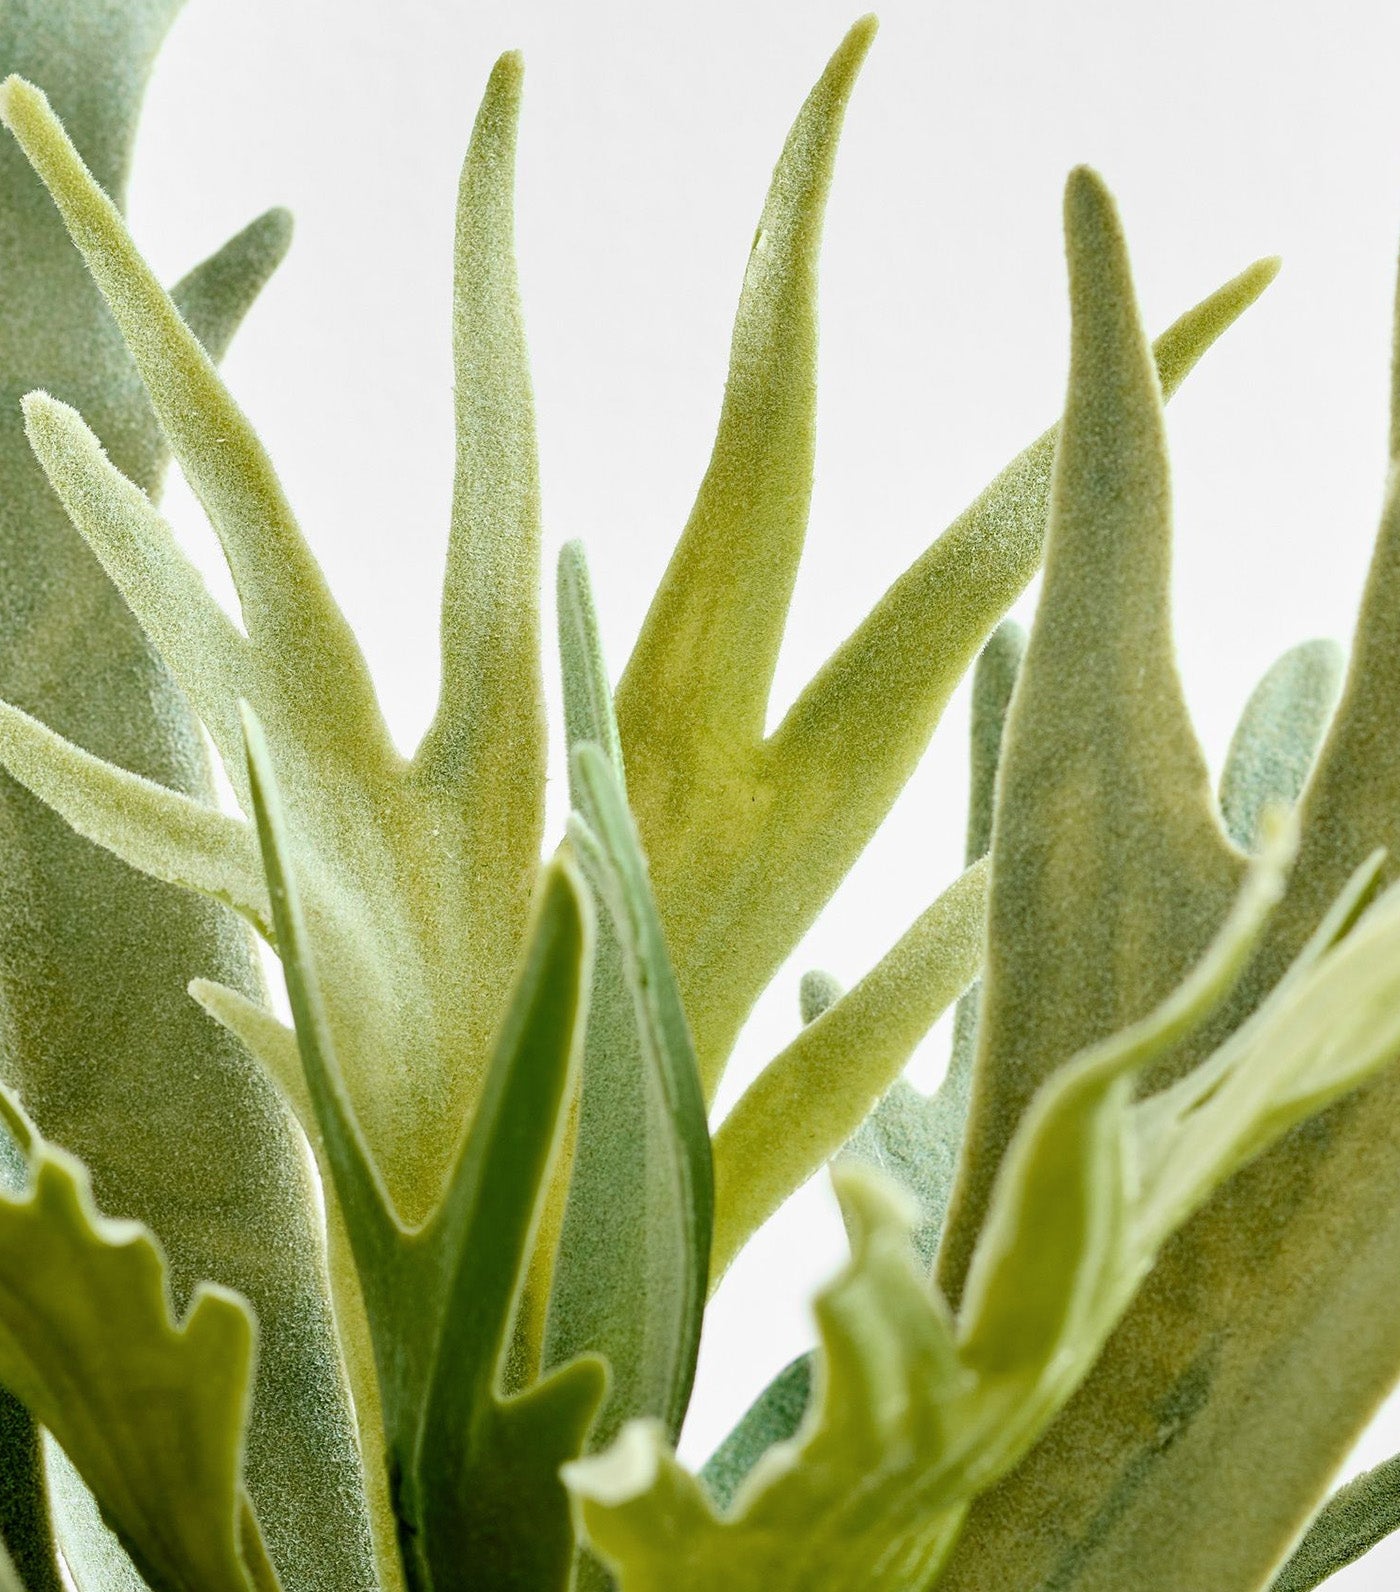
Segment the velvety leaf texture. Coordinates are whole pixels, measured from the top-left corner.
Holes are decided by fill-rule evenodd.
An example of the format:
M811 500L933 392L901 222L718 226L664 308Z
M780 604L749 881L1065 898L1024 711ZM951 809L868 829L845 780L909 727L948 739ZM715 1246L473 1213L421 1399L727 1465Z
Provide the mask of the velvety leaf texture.
M1143 1592L1174 1592L1185 1583L1212 1592L1267 1582L1323 1501L1332 1478L1400 1370L1400 1344L1391 1291L1400 1245L1393 1193L1400 1156L1393 1070L1258 1161L1232 1182L1168 1250L1082 1392L1014 1476L978 1504L944 1577L948 1589L1032 1589L1048 1583L1085 1592L1108 1592L1128 1582ZM1249 1014L1277 982L1349 875L1382 845L1395 855L1397 795L1391 730L1397 712L1395 567L1397 514L1393 471L1343 694L1302 797L1300 855L1286 895L1253 968L1202 1044L1217 1043ZM1190 871L1161 876L1141 921L1128 921L1096 979L1081 959L1080 976L1090 989L1159 923L1191 906ZM1181 919L1182 951L1189 945L1189 914Z
M190 1003L184 985L199 971L255 996L260 986L244 933L225 909L143 878L81 838L14 784L5 784L0 898L0 986L6 1017L0 1075L20 1090L44 1133L88 1164L100 1208L150 1226L165 1247L177 1309L206 1278L239 1290L260 1317L257 1395L249 1438L248 1485L289 1588L368 1588L372 1581L355 1446L330 1321L310 1178L285 1111L242 1050ZM167 448L109 312L17 143L0 140L0 245L7 263L0 346L0 694L92 753L201 803L213 800L204 751L185 700L37 469L22 428L20 396L37 385L80 407L122 471L145 493L158 490ZM156 48L179 7L177 0L12 0L0 14L0 72L24 72L48 90L101 187L120 205L138 108ZM256 221L177 289L212 354L221 353L287 244L285 215ZM32 1591L44 1582L26 1565Z
M10 1103L0 1100L0 1110L27 1143L30 1183L20 1196L0 1198L0 1377L57 1438L95 1495L131 1555L158 1591L273 1592L278 1583L242 1488L243 1431L251 1390L255 1327L245 1305L234 1295L208 1284L196 1288L184 1322L170 1320L164 1260L148 1232L135 1224L106 1221L93 1208L85 1168L43 1141Z

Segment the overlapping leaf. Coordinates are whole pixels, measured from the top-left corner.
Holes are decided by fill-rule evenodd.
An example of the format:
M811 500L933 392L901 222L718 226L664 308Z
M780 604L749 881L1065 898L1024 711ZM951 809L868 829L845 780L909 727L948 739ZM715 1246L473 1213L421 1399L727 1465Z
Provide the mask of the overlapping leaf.
M836 144L852 83L875 29L868 18L852 29L802 108L777 167L745 275L718 435L704 484L618 688L617 701L629 786L708 1092L712 1091L747 1012L877 828L923 751L949 696L992 628L1040 565L1054 434L1049 432L1018 457L900 579L805 689L773 735L764 737L769 694L805 529L814 442L817 246ZM1274 273L1274 262L1260 262L1178 321L1156 346L1162 384L1172 392L1218 335L1257 297Z
M255 1326L243 1301L213 1284L198 1287L183 1322L171 1320L165 1262L151 1235L137 1224L104 1220L92 1205L86 1170L66 1153L44 1142L9 1099L0 1096L0 1113L26 1146L30 1184L19 1197L0 1196L0 1381L55 1435L77 1467L138 1566L159 1592L274 1592L278 1584L242 1486L243 1434L252 1382Z
M573 1088L587 989L590 927L586 901L567 864L556 862L545 871L523 961L477 1106L439 1204L420 1225L405 1225L375 1161L340 1073L266 742L248 714L249 783L306 1080L359 1275L375 1358L393 1500L409 1584L450 1592L490 1576L493 1585L529 1592L568 1587L575 1543L557 1470L581 1449L605 1390L606 1367L594 1357L575 1359L519 1392L504 1394L505 1364L537 1224Z
M141 877L78 837L20 787L6 780L0 794L0 991L6 1018L0 1077L20 1088L46 1133L89 1166L99 1207L149 1226L167 1254L175 1308L183 1312L198 1281L214 1278L250 1299L260 1320L257 1390L249 1433L248 1484L288 1588L363 1592L373 1581L354 1437L326 1296L314 1194L294 1129L255 1065L186 998L185 981L201 971L253 997L261 987L246 938L224 909ZM0 135L0 242L6 263L4 312L0 316L0 638L0 693L90 751L201 800L213 800L202 739L188 705L37 468L21 424L20 394L40 385L82 410L122 471L145 492L157 492L168 453L130 357L86 267L17 143ZM0 75L20 71L45 87L101 187L121 206L139 106L158 45L180 7L177 0L16 0L0 9ZM253 222L171 291L210 356L217 359L288 245L289 217L276 210ZM35 1562L11 1544L31 1592L50 1586ZM75 1563L85 1547L65 1517L65 1546Z
M457 318L459 469L444 616L444 700L418 758L406 765L388 741L359 650L298 530L262 446L35 89L13 82L6 91L6 117L51 191L131 347L164 430L222 541L238 590L245 635L219 609L153 507L103 452L78 415L39 395L25 404L30 440L65 505L206 722L238 789L245 793L235 702L253 701L278 753L288 794L291 843L306 876L308 931L323 950L329 1018L362 1122L406 1217L420 1220L435 1200L482 1074L523 929L540 841L543 759L536 603L538 532L530 404L512 267L510 202L520 63L505 56L493 73L464 169L458 232ZM5 713L5 740L15 767L78 828L142 868L230 901L267 932L265 892L248 826L66 749L17 712Z
M708 1281L714 1182L705 1109L690 1038L625 796L615 722L582 551L571 544L560 557L559 605L567 738L571 747L572 843L601 907L586 1039L575 1154L550 1298L544 1364L554 1366L590 1349L604 1354L613 1373L608 1404L592 1436L595 1444L609 1441L625 1419L652 1415L675 1440L691 1393Z
M1279 987L1252 1020L1198 1069L1164 1091L1138 1098L1141 1078L1207 1018L1239 979L1281 890L1289 845L1276 840L1257 864L1219 937L1185 982L1146 1018L1084 1052L1045 1086L1022 1121L1002 1165L956 1321L921 1272L909 1238L916 1213L882 1195L871 1171L848 1165L837 1172L854 1236L852 1267L818 1303L822 1353L818 1395L795 1441L768 1451L721 1517L696 1481L675 1463L652 1425L629 1426L611 1452L567 1471L591 1542L615 1567L623 1592L803 1589L848 1585L892 1592L929 1584L946 1558L970 1501L1015 1466L1076 1389L1167 1238L1240 1166L1400 1053L1400 890L1393 889L1368 909L1376 866L1361 869Z
M1002 1486L979 1501L943 1578L948 1592L1028 1592L1049 1582L1075 1592L1264 1584L1322 1502L1332 1476L1400 1370L1400 1330L1393 1308L1393 1279L1400 1260L1400 1221L1394 1209L1396 1078L1391 1072L1249 1167L1196 1219L1162 1259L1089 1380L1046 1439ZM1001 1012L979 1056L984 1094L1015 1118L1016 1062L1033 1027L1042 1044L1063 1024L1107 1022L1115 1001L1137 1001L1156 976L1147 965L1189 955L1207 924L1195 921L1224 852L1205 824L1206 803L1183 743L1177 694L1144 724L1138 676L1121 676L1119 708L1107 709L1091 677L1105 652L1144 660L1160 681L1165 609L1165 523L1147 493L1119 562L1080 541L1081 556L1049 567L1043 610L1058 605L1061 666L1077 638L1070 617L1084 615L1071 675L1047 668L1016 697L998 832L1018 836L996 867L1019 906L1015 954L1002 961ZM1396 847L1397 775L1390 728L1396 720L1396 498L1391 488L1343 697L1302 796L1300 859L1260 955L1210 1036L1217 1045L1274 987L1349 874L1379 846ZM1034 945L1072 945L1077 989L1057 991L1055 972ZM952 1286L976 1230L970 1198L944 1274ZM1139 849L1135 875L1091 859L1131 842ZM997 1157L990 1115L979 1127L979 1186ZM1125 561L1145 555L1156 576L1145 588L1121 577ZM1118 923L1112 940L1070 927L1082 913ZM1127 302L1126 276L1097 302ZM1036 787L1037 761L1059 775ZM1115 402L1109 386L1098 395L1105 413ZM1143 785L1161 792L1155 801L1137 799ZM1173 814L1158 808L1174 792Z
M1275 662L1252 693L1234 735L1221 777L1220 804L1225 830L1241 849L1253 850L1264 813L1271 804L1295 805L1312 769L1339 695L1345 661L1340 649L1329 641L1312 641L1291 649Z
M1154 1013L1078 1056L1038 1093L1003 1161L956 1323L919 1267L910 1241L915 1212L882 1196L874 1173L853 1164L837 1170L852 1236L852 1267L818 1303L822 1353L815 1405L794 1441L769 1450L721 1517L697 1482L667 1452L655 1426L629 1425L610 1454L568 1468L590 1540L614 1566L624 1592L860 1586L901 1592L937 1577L971 1501L1014 1467L1078 1387L1164 1242L1242 1164L1400 1054L1400 890L1391 890L1366 912L1377 868L1361 870L1271 998L1207 1063L1161 1093L1135 1098L1143 1073L1201 1025L1239 978L1282 887L1286 848L1276 843L1254 870L1225 928L1190 976Z

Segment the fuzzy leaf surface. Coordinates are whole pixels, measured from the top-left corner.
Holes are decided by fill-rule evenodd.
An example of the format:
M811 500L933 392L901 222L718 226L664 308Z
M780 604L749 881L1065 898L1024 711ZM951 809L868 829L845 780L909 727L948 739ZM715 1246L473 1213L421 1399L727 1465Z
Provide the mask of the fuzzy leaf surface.
M625 1420L648 1415L659 1420L674 1442L690 1397L707 1289L714 1197L709 1132L693 1048L625 792L612 704L582 552L572 545L560 556L560 638L573 795L572 846L600 905L574 1160L553 1283L544 1362L549 1367L590 1349L604 1355L612 1372L609 1401L591 1437L596 1446L610 1441Z
M1255 847L1265 811L1272 805L1292 805L1299 799L1315 761L1340 694L1346 659L1335 643L1322 640L1299 644L1276 661L1250 696L1233 737L1221 778L1220 805L1225 829L1237 846L1247 851Z
M244 1303L214 1284L197 1287L184 1322L171 1319L164 1259L148 1231L133 1223L107 1221L94 1210L86 1170L69 1155L41 1140L7 1100L0 1108L28 1143L29 1185L19 1197L0 1196L0 1380L62 1444L156 1592L268 1592L278 1586L242 1491L243 1434L252 1382L255 1327Z
M943 1579L949 1592L1025 1592L1051 1585L1075 1592L1108 1592L1129 1583L1144 1592L1266 1584L1322 1502L1335 1471L1400 1370L1400 1347L1391 1284L1400 1255L1393 1191L1400 1150L1396 1135L1395 1075L1391 1070L1252 1163L1199 1214L1163 1256L1084 1387L1017 1471L977 1503ZM1299 861L1254 965L1199 1046L1220 1045L1274 990L1346 880L1381 846L1395 847L1398 781L1386 731L1400 704L1395 671L1396 506L1390 493L1342 700L1302 797ZM1078 883L1125 907L1115 944L1077 958L1076 977L1087 992L1111 986L1133 966L1137 949L1176 921L1177 955L1189 952L1196 866L1164 849L1182 831L1179 815L1154 839L1140 834L1144 857L1159 856L1160 868L1138 888L1138 908L1086 871ZM1098 713L1067 733L1090 743L1082 768L1131 749L1148 777L1161 747L1150 738L1130 740L1119 718ZM1157 634L1162 610L1132 612L1105 603L1088 627L1121 639L1123 624ZM1133 807L1126 780L1104 808L1102 823L1121 835L1152 810ZM1013 712L1008 760L1016 757L1025 692ZM1113 735L1118 751L1092 747L1096 732ZM1085 561L1081 592L1102 573ZM1068 694L1051 713L1074 718ZM1063 823L1063 810L1046 808L1041 820Z
M529 393L517 318L510 218L520 62L505 56L492 74L465 164L459 205L457 309L459 476L444 614L445 698L420 758L406 763L390 744L358 646L326 585L256 434L37 91L18 81L6 88L6 116L51 193L127 341L165 433L218 534L235 581L245 636L224 616L148 502L74 415L39 397L27 406L33 444L59 496L207 724L238 791L247 799L236 701L252 701L278 756L294 849L304 862L308 930L324 952L326 1001L347 1080L393 1193L409 1220L421 1220L438 1194L481 1079L523 933L540 843L543 736L534 609L538 551ZM194 815L168 804L133 813L134 790L88 769L69 815L130 863L229 899L256 895L246 827L227 830L223 868L202 844L190 847ZM484 469L483 459L511 458L511 469Z
M579 1452L605 1391L606 1369L595 1357L575 1359L518 1393L502 1395L505 1362L533 1241L572 1090L585 1011L591 924L581 886L566 865L556 862L545 871L525 953L483 1091L439 1204L420 1227L404 1225L358 1123L339 1069L293 867L287 825L265 738L250 710L245 713L250 788L306 1080L359 1276L378 1378L392 1496L408 1585L448 1592L489 1573L495 1586L533 1592L568 1585L575 1545L558 1467Z
M695 505L618 687L617 704L629 789L710 1098L747 1013L875 832L915 766L955 686L1002 614L1036 572L1041 559L1054 432L1028 448L903 576L821 669L771 736L764 736L769 692L805 531L814 449L817 248L841 122L875 24L866 18L850 31L801 109L774 173L745 276L715 448ZM1163 385L1172 392L1202 354L1267 285L1277 265L1265 260L1180 318L1157 345Z
M1163 1092L1138 1096L1141 1079L1205 1021L1236 984L1282 891L1291 836L1267 846L1215 941L1181 986L1144 1019L1082 1052L1037 1094L1002 1164L956 1322L919 1266L910 1241L915 1213L875 1173L856 1164L836 1169L854 1241L851 1268L819 1299L820 1390L796 1439L768 1451L723 1516L666 1448L655 1425L631 1424L610 1452L567 1468L591 1545L611 1563L624 1591L754 1589L906 1588L929 1585L947 1558L971 1501L1014 1468L1076 1390L1167 1239L1237 1170L1300 1122L1374 1074L1400 1051L1400 888L1369 907L1376 866L1361 870L1257 1016L1200 1067Z
M223 907L141 877L83 839L8 780L0 794L0 986L6 1017L0 1076L19 1089L46 1134L89 1166L99 1207L150 1227L166 1252L175 1309L185 1310L196 1283L211 1278L247 1297L260 1319L257 1389L248 1437L247 1483L289 1588L363 1592L373 1581L360 1492L360 1468L332 1330L310 1178L286 1112L243 1051L189 1002L184 985L201 971L256 997L261 988L244 931ZM168 450L111 315L17 143L0 137L0 241L6 266L6 313L0 317L0 637L0 694L92 754L199 801L214 800L201 737L185 701L44 480L24 435L19 398L37 386L82 409L123 473L145 493L157 493ZM21 72L45 86L100 186L121 206L138 107L158 44L179 8L175 0L16 0L0 13L0 73ZM211 354L220 355L287 245L285 215L256 221L176 287Z

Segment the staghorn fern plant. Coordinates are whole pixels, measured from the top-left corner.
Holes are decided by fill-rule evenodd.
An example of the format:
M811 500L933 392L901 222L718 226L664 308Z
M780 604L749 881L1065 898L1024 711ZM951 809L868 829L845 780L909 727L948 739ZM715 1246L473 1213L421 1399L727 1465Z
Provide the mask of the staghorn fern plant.
M855 25L803 106L777 166L743 285L717 439L698 499L613 697L580 548L559 560L559 647L573 817L546 861L535 433L512 251L512 180L521 65L506 55L492 72L462 172L455 271L456 465L436 717L411 758L389 740L360 651L215 360L287 244L286 217L269 214L166 294L121 219L126 154L145 71L178 0L15 0L0 13L5 259L0 760L4 766L0 1255L0 1589L105 1589L674 1589L1288 1589L1312 1587L1400 1521L1393 1463L1323 1501L1348 1445L1400 1371L1400 1332L1389 1304L1399 1231L1392 1063L1400 1053L1400 892L1394 884L1395 477L1346 679L1334 648L1309 643L1279 661L1248 705L1215 796L1175 678L1167 603L1171 520L1160 405L1274 273L1261 261L1147 344L1111 199L1093 172L1072 173L1064 205L1074 331L1065 418L1009 465L839 646L770 735L767 705L805 527L813 452L816 252L841 118L874 24ZM710 1105L741 1023L884 817L977 654L967 868L848 993L820 973L803 981L802 1027L710 1135ZM816 1300L820 1350L781 1372L697 1478L676 1460L708 1294L758 1226L829 1161L850 1234L851 1263ZM237 622L211 598L154 503L168 448L217 530L239 594ZM919 1038L957 1001L952 1062L932 1100L899 1078ZM280 958L295 1026L275 1017L250 947L257 933ZM998 621L1044 560L1044 584L1030 638ZM226 770L242 816L215 804L200 724Z

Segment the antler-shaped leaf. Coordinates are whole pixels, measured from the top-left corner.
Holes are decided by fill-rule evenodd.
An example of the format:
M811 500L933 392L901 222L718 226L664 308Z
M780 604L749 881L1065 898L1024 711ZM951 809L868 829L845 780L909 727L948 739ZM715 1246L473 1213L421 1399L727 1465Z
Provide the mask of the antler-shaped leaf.
M1311 1592L1400 1527L1400 1457L1395 1457L1352 1479L1330 1498L1277 1576L1269 1584L1269 1592Z
M86 1162L101 1209L140 1220L156 1234L168 1259L175 1310L183 1311L197 1282L212 1278L247 1297L260 1320L257 1383L248 1435L247 1484L289 1591L364 1592L374 1581L354 1433L326 1292L319 1215L302 1148L283 1107L240 1047L193 1006L183 988L200 971L254 996L262 989L245 932L221 907L137 875L74 834L16 783L0 788L0 996L6 1015L2 1072L23 1093L47 1135ZM83 411L127 478L154 495L169 455L131 359L83 261L16 143L0 136L0 242L6 262L0 353L6 392L0 419L0 694L90 752L185 794L212 800L202 739L190 708L45 482L23 433L18 394L39 385ZM139 106L155 54L179 0L28 0L0 8L0 76L19 71L45 87L101 187L121 206ZM273 210L250 225L180 281L171 294L212 357L218 357L285 251L291 230L287 213ZM65 1509L60 1520L66 1560L86 1572L93 1530ZM29 1592L49 1585L12 1541Z
M240 1298L214 1285L200 1285L182 1324L171 1320L164 1258L149 1232L135 1223L106 1221L93 1207L87 1173L80 1163L42 1139L8 1096L0 1096L0 1114L26 1148L31 1184L21 1197L0 1196L0 1379L55 1436L101 1503L106 1517L156 1592L274 1591L278 1584L242 1486L243 1433L251 1389L255 1326Z
M246 696L268 729L288 794L291 844L306 878L308 932L321 948L329 1019L357 1110L398 1205L415 1222L434 1206L484 1070L523 930L540 841L543 738L534 614L538 536L529 391L516 303L509 214L520 63L508 55L494 69L464 168L458 234L457 314L459 467L444 621L444 700L418 760L406 765L389 743L359 650L294 522L268 458L193 335L135 250L116 211L93 182L38 91L15 81L6 88L5 115L52 193L128 341L166 433L221 539L237 587L245 635L221 611L145 496L105 456L78 416L37 395L26 403L30 438L55 490L208 725L237 789L246 797L235 703ZM76 825L135 865L231 901L268 930L248 829L73 752L13 712L5 716L8 762Z
M1400 1336L1393 1310L1393 1278L1400 1261L1400 1223L1394 1210L1396 1081L1392 1073L1253 1165L1198 1217L1159 1264L1080 1395L1058 1420L1054 1435L976 1507L944 1578L949 1592L994 1586L1020 1592L1052 1582L1077 1592L1105 1592L1129 1582L1139 1592L1174 1592L1183 1585L1260 1585L1273 1573L1319 1505L1339 1465L1400 1369ZM1399 843L1400 783L1388 733L1397 713L1395 572L1400 518L1392 480L1346 688L1302 798L1300 855L1287 894L1253 968L1213 1027L1216 1042L1240 1024L1276 984L1333 895L1377 846ZM1143 845L1143 856L1160 855L1160 869L1138 886L1136 915L1128 897L1081 869L1077 889L1129 910L1114 944L1079 958L1078 981L1087 991L1121 979L1125 993L1134 986L1138 950L1191 901L1200 860L1160 850L1179 822ZM1027 839L1088 815L1069 793L1035 819L1034 791L1027 783L1018 827ZM1152 621L1143 612L1104 602L1084 631L1131 650L1133 627ZM1074 738L1106 736L1133 755L1122 721L1088 704ZM1120 838L1150 813L1126 804L1105 807L1097 820ZM1040 733L1018 694L1007 758L1015 760L1022 736ZM1102 573L1087 559L1080 566L1081 612L1103 588ZM1150 778L1158 743L1138 730L1136 754ZM1067 698L1048 712L1053 726L1074 717ZM1069 1478L1057 1455L1090 1455ZM1189 914L1179 917L1180 954L1190 948ZM1093 854L1088 835L1074 853L1084 862ZM1027 998L1024 1021L1045 1022ZM1330 1369L1324 1386L1314 1374L1323 1356ZM1000 1062L985 1048L978 1065ZM1061 744L1062 769L1074 766Z
M838 1152L896 1080L928 1028L975 978L982 961L986 884L986 864L976 864L943 893L860 982L806 1027L761 1073L726 1116L715 1135L716 1219L711 1271L713 1287L744 1243L782 1202Z
M845 106L875 28L867 18L850 31L801 110L775 172L745 276L717 440L697 501L617 690L629 785L709 1096L752 1003L802 936L883 819L922 754L949 696L992 628L1040 565L1054 434L1049 432L1018 458L895 585L814 678L771 737L763 735L770 688L805 530L813 455L816 349L816 260L822 216ZM1258 296L1277 268L1270 260L1252 267L1177 322L1156 345L1163 385L1170 393L1219 334Z
M409 1584L463 1589L488 1573L499 1586L533 1590L568 1586L574 1544L557 1468L580 1451L604 1392L606 1368L595 1356L576 1359L516 1394L502 1394L506 1356L546 1188L571 1095L586 999L591 930L585 897L566 863L547 867L520 971L477 1106L438 1206L419 1225L405 1225L374 1158L341 1075L300 900L286 824L261 729L247 716L250 787L306 1079L357 1266L377 1366L390 1478Z
M1400 890L1394 889L1358 918L1375 878L1374 863L1353 881L1286 978L1254 1018L1200 1069L1163 1093L1134 1099L1143 1074L1199 1027L1237 981L1280 894L1292 836L1283 835L1261 857L1218 938L1184 983L1147 1017L1074 1058L1035 1097L1003 1162L956 1323L921 1272L910 1241L914 1212L882 1191L876 1173L854 1164L834 1169L853 1239L853 1265L817 1303L822 1346L818 1396L795 1442L768 1451L723 1516L664 1448L655 1426L631 1425L608 1454L569 1466L566 1475L591 1542L613 1565L624 1592L670 1587L683 1592L800 1592L845 1585L895 1592L934 1583L972 1499L1015 1466L1076 1389L1167 1238L1241 1165L1400 1053Z
M966 1120L976 1029L977 985L959 999L949 1071L933 1096L925 1096L900 1076L844 1147L840 1159L860 1161L893 1178L915 1201L920 1217L911 1237L921 1264L931 1267L942 1230ZM984 857L990 845L993 797L1005 716L1024 650L1024 632L1008 620L997 629L979 657L972 688L970 793L965 861L971 867ZM792 1438L806 1411L811 1389L811 1354L791 1362L757 1398L704 1467L700 1476L718 1506L726 1508L749 1470L773 1444ZM839 983L829 973L809 972L800 983L801 1014L804 1025L814 1022L843 997ZM800 1121L822 1113L821 1097L803 1101ZM856 1072L867 1058L854 1046L848 1064ZM943 949L934 941L929 949L939 956Z
M1168 608L1171 521L1160 385L1134 303L1126 253L1111 200L1095 175L1081 170L1070 177L1065 204L1073 327L1069 392L1056 458L1044 585L1012 709L1000 774L976 1083L967 1143L939 1264L944 1287L956 1299L1002 1153L1037 1087L1071 1054L1138 1017L1176 983L1219 925L1237 888L1244 862L1220 829L1206 768L1184 705L1173 657Z
M600 905L574 1158L549 1302L543 1362L550 1367L589 1349L604 1354L612 1371L609 1399L591 1437L595 1446L609 1441L626 1419L652 1415L675 1440L691 1394L707 1289L713 1208L713 1177L705 1107L689 1035L636 834L626 803L615 721L582 549L571 543L561 554L559 569L560 640L574 815L570 822L570 842Z

